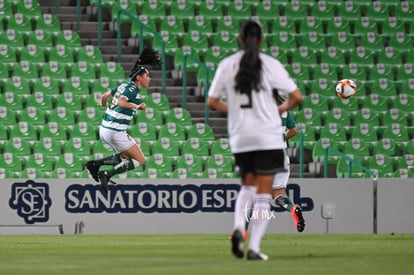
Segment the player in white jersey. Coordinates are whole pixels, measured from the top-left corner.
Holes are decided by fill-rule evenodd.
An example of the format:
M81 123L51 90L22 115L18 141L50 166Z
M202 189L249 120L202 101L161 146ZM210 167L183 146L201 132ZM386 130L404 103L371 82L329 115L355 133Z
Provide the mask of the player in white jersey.
M131 170L145 163L145 157L135 140L128 135L126 131L133 116L137 110L145 110L146 104L141 101L141 96L140 89L149 87L151 78L148 70L145 66L158 66L160 62L158 54L153 49L144 49L130 74L129 80L114 87L104 93L101 98L101 106L106 106L107 108L99 130L100 138L106 143L113 148L116 153L114 155L106 157L102 159L88 161L85 165L94 179L100 183L104 192L108 193L108 185L112 176ZM102 165L113 165L112 169L98 171ZM112 99L110 104L107 105L109 99Z
M231 238L233 254L239 258L244 258L244 243L243 232L247 215L253 205L253 212L257 214L251 223L251 231L247 259L252 260L266 260L267 256L261 253L260 244L267 227L272 195L272 186L275 175L279 172L285 171L285 155L282 123L279 115L299 104L303 101L302 94L281 63L277 60L261 52L260 47L263 40L263 35L261 27L256 21L248 20L241 27L239 38L239 43L243 46L242 50L222 60L218 66L208 94L208 106L212 109L228 113L228 131L231 149L240 172L242 186L241 186L235 206L235 213L233 233ZM274 101L275 92L289 99L278 107Z

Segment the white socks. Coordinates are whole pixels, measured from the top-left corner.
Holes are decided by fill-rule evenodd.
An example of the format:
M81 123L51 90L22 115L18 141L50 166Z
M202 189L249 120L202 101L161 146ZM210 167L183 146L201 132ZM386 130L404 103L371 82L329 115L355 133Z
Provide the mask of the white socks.
M272 198L271 194L258 194L255 196L253 214L251 221L250 228L250 233L249 250L252 250L258 253L260 252L260 243L266 231L269 220L273 217L270 211L271 207L271 202Z
M246 185L242 185L239 192L238 196L236 200L234 214L234 230L238 229L239 230L243 233L245 229L245 225L247 221L246 218L250 216L250 212L252 209L254 199L256 195L256 190L258 189L254 186Z

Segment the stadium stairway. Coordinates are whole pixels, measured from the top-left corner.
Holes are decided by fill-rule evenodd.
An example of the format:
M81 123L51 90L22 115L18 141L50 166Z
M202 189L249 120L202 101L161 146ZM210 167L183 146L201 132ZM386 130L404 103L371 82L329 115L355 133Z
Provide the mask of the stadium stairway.
M56 5L54 0L44 0L39 3L43 13L50 13L56 15L60 22L62 30L71 30L75 32L79 35L82 46L91 45L98 47L98 22L96 8L94 9L89 0L81 0L81 18L78 30L77 21L77 9L75 0L59 0L60 6L56 11ZM121 64L127 77L130 70L133 66L138 55L138 40L130 37L130 25L124 23L121 28L121 57L119 63L117 60L117 34L115 25L108 10L103 9L102 18L102 26L103 30L100 50L104 62L112 61ZM187 108L191 116L193 123L204 122L205 109L204 96L200 96L197 91L197 82L195 74L189 72L189 77L187 81ZM167 71L166 74L166 92L171 108L182 106L182 84L181 79L173 78L173 57L167 57L166 64ZM227 124L226 115L215 112L210 110L208 124L213 128L215 139L227 137ZM303 176L309 178L323 176L323 167L318 163L312 163L311 155L311 151L305 151ZM291 160L291 178L300 178L299 151L297 148L292 148L289 153ZM153 70L151 73L152 81L147 93L161 92L162 88L161 71Z

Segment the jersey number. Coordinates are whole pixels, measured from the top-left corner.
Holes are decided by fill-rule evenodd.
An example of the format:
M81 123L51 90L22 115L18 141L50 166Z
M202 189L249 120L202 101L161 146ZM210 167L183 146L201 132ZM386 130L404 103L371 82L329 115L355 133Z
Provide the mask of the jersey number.
M245 108L251 108L253 107L252 102L252 94L250 93L246 95L248 99L248 103L246 104L242 104L241 103L240 108L244 109Z

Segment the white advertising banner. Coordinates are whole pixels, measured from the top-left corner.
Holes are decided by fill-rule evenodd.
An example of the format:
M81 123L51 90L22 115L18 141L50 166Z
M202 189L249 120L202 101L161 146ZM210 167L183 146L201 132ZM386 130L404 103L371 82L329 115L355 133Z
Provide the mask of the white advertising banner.
M34 234L63 233L67 234L82 233L86 234L185 233L227 233L232 232L234 203L240 186L237 179L119 179L117 185L111 185L108 195L103 193L99 185L88 179L28 179L2 180L0 187L0 234ZM302 207L306 223L305 233L373 233L375 225L379 233L398 232L414 233L414 183L407 180L381 180L378 184L378 202L374 204L373 183L372 179L291 179L287 189L289 197ZM296 229L289 213L280 208L272 208L268 231L274 233L295 233Z

